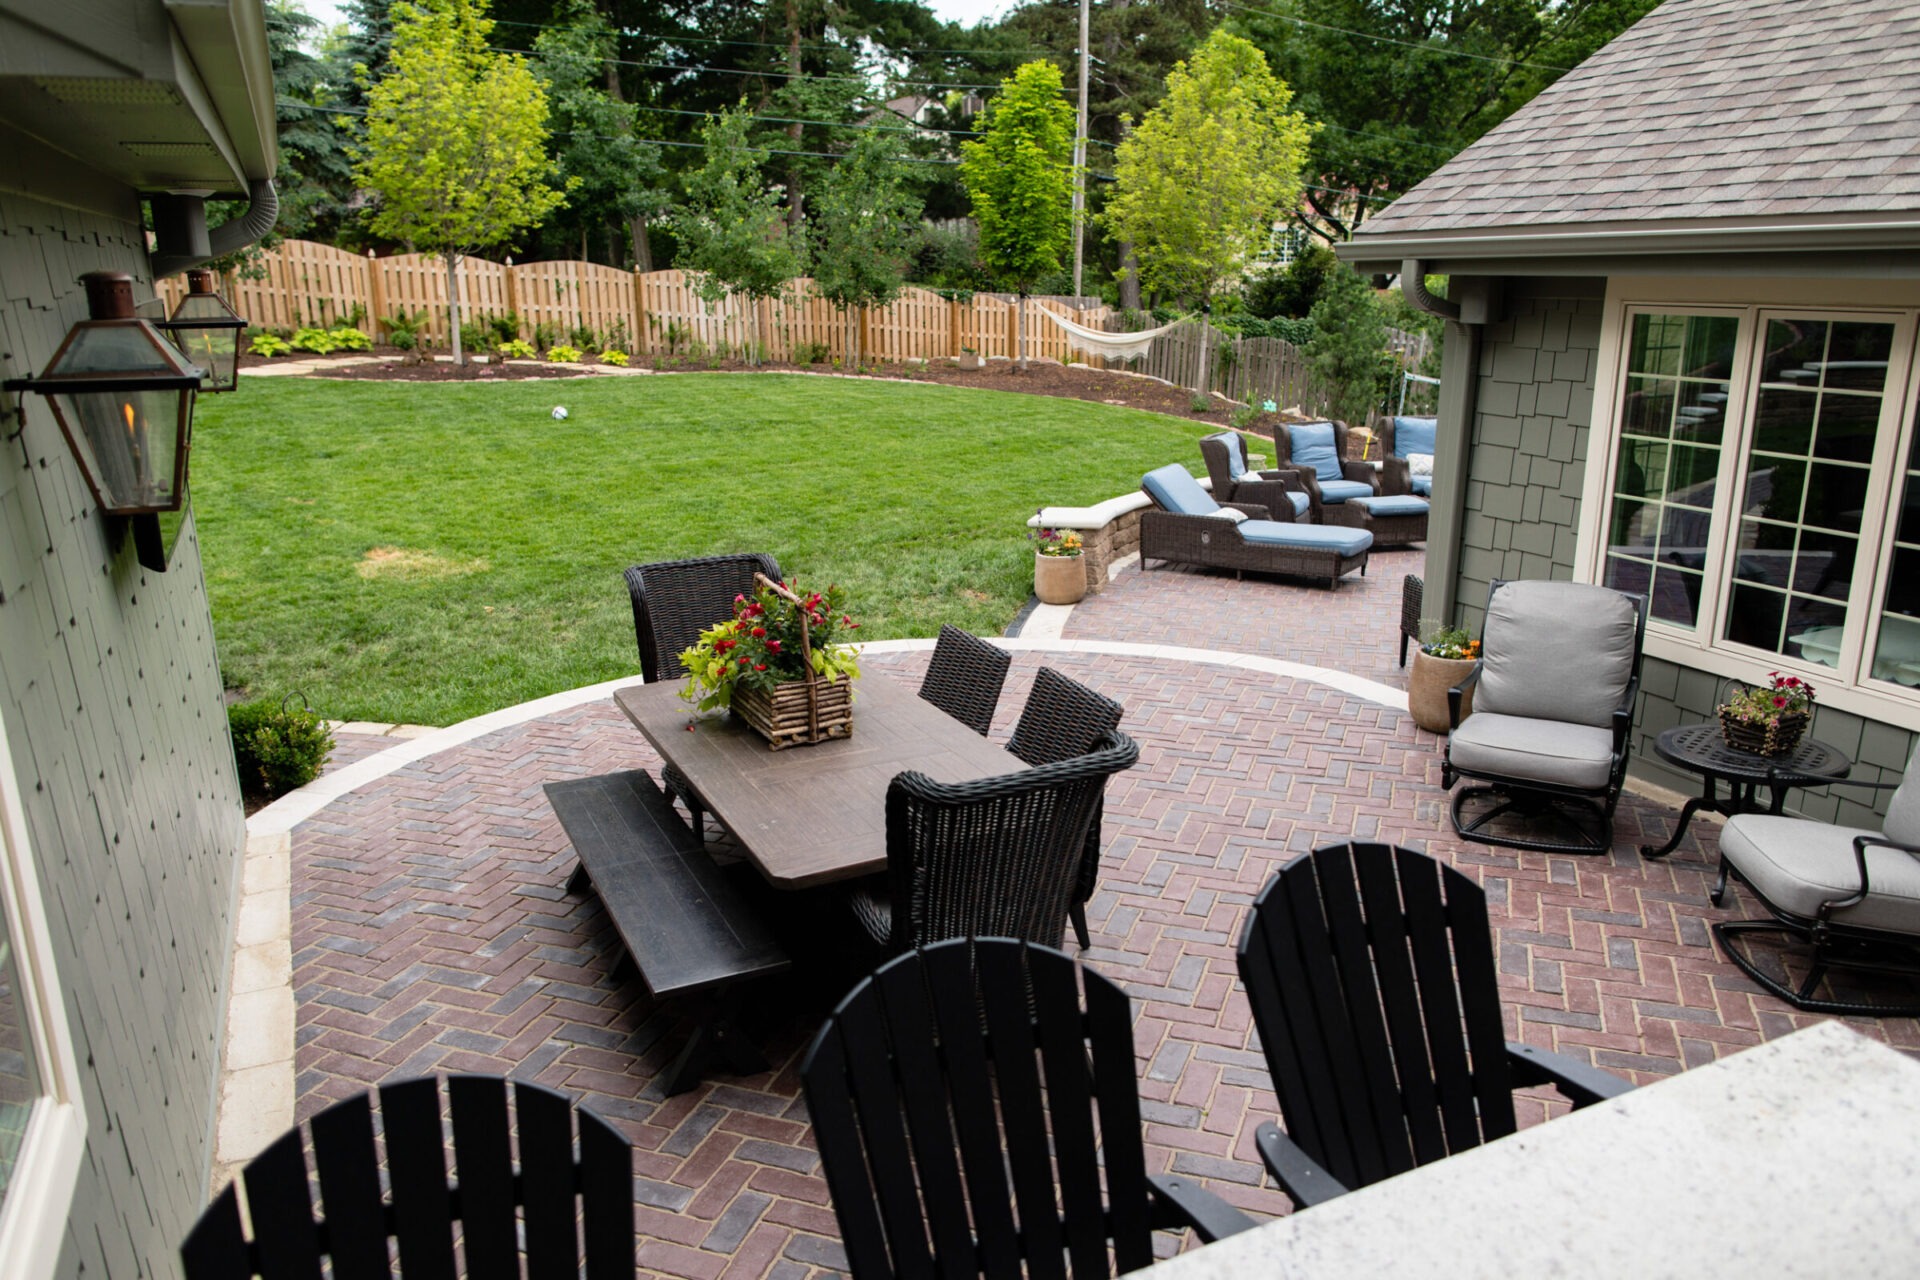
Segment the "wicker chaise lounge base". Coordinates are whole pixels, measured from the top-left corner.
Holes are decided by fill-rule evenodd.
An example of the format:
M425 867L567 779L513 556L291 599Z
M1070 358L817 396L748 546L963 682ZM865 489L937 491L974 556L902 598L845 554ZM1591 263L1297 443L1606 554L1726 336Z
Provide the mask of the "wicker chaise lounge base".
M1361 526L1372 533L1375 547L1400 547L1427 540L1430 506L1426 499L1410 496L1393 495L1351 500L1338 505L1367 513Z
M1304 543L1289 545L1249 542L1242 536L1240 526L1214 517L1183 515L1157 510L1143 511L1140 529L1143 570L1154 560L1244 572L1251 571L1324 580L1331 589L1338 586L1340 578L1357 569L1364 575L1369 553L1366 547L1349 554L1336 545ZM1287 526L1295 535L1310 539L1323 532L1341 534L1348 530L1303 524Z

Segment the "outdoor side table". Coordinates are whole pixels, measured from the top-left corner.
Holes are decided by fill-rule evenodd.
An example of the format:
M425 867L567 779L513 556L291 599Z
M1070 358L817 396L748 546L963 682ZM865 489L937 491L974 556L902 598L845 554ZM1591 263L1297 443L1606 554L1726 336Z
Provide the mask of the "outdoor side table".
M1703 795L1687 800L1670 840L1658 849L1644 845L1639 849L1644 859L1665 857L1678 847L1695 813L1701 810L1730 816L1761 811L1779 815L1790 788L1818 786L1848 776L1853 763L1849 757L1830 745L1808 737L1795 750L1780 757L1769 757L1728 747L1716 722L1673 727L1662 732L1655 741L1655 753L1674 767L1703 776ZM1758 793L1763 786L1770 792L1770 803L1763 805ZM1720 781L1727 782L1727 797L1719 796Z

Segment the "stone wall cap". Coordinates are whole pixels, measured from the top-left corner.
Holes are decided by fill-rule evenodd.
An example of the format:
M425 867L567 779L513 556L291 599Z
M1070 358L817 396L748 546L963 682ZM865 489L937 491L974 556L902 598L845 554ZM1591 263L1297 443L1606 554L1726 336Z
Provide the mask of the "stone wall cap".
M1025 522L1029 528L1058 528L1082 530L1103 528L1121 516L1151 506L1151 501L1143 491L1116 496L1089 507L1046 507ZM1203 488L1211 489L1210 477L1201 477L1198 481Z

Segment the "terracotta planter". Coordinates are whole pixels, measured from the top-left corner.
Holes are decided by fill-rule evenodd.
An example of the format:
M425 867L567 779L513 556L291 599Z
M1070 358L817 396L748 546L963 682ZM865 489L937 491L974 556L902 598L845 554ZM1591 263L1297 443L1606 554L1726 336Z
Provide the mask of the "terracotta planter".
M1437 658L1415 649L1407 694L1409 710L1418 726L1431 732L1446 734L1451 728L1447 692L1466 677L1474 666L1474 660ZM1463 720L1470 714L1476 686L1468 688L1463 696L1461 716Z
M1076 605L1086 594L1086 581L1083 555L1063 556L1049 556L1035 553L1035 594L1042 603L1053 605Z

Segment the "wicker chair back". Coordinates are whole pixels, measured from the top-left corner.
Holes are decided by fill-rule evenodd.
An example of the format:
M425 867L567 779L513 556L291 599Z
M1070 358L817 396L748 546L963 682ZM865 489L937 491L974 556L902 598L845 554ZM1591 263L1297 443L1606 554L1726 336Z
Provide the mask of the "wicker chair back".
M1060 945L1089 829L1107 777L1132 766L1138 759L1138 744L1118 731L1108 733L1086 754L1018 773L963 783L939 783L916 771L901 772L889 786L886 804L891 925L890 949L897 952L953 937L986 936L1019 938L1051 946Z
M1010 663L1010 655L1004 650L948 623L942 625L927 673L919 690L921 697L984 737L988 734Z
M684 676L685 670L678 655L697 641L701 631L733 616L735 596L755 594L754 573L764 573L771 581L782 581L777 561L770 554L746 553L653 563L627 568L625 578L631 599L642 671L647 683Z

